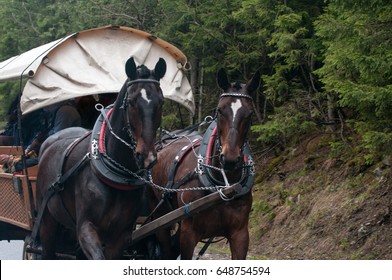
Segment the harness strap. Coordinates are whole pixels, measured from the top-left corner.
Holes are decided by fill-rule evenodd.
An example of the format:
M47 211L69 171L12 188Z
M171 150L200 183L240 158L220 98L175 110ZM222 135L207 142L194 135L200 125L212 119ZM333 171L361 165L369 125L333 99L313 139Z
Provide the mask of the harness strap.
M63 153L63 162L61 166L60 175L58 175L57 179L48 189L41 203L36 217L34 223L31 235L30 236L31 239L29 240L30 246L32 246L31 242L35 241L37 237L43 214L49 200L54 194L59 192L64 189L64 183L76 172L89 160L89 152L71 168L66 172L62 175L62 169L64 165L65 160L69 155L71 151L75 146L88 136L90 135L90 131L83 136L72 142ZM73 224L75 222L70 215L68 216ZM69 214L67 210L65 211Z
M55 193L59 191L54 188L50 188L46 193L43 200L40 205L37 215L35 219L31 235L30 236L30 240L27 242L31 245L29 246L33 246L32 242L36 240L38 233L39 227L41 223L42 217L48 201Z
M187 155L190 150L200 145L201 139L195 139L191 144L183 147L178 153L176 157L170 170L168 178L168 182L165 187L168 189L172 189L175 184L177 186L174 188L178 188L181 185L187 181L183 182L182 182L184 178L180 180L180 185L178 185L179 183L174 184L174 179L179 165L183 158ZM190 173L184 177L189 177ZM193 174L194 173L190 174L193 175Z
M83 158L76 163L73 167L68 170L63 174L62 174L66 161L74 147L90 134L89 132L87 135L83 137L78 139L70 144L65 151L63 157L63 162L58 177L58 181L54 182L52 186L56 184L60 185L60 186L64 184L64 182L68 180L73 174L75 172L80 168L82 164L84 164L86 160L90 158L90 153L88 152L85 154Z
M197 258L196 256L196 260L197 260L201 259L199 258L202 257L208 248L210 244L211 244L214 238L215 237L210 237L207 242L205 242L204 246L202 248L199 252Z
M143 226L149 222L149 221L152 217L152 216L163 203L165 200L164 198L165 194L165 192L162 196L161 200L159 202L156 206L146 218L142 224L140 225Z
M190 180L194 175L196 173L194 169L193 171L189 173L183 177L177 182L171 186L171 189L177 189L182 185L189 181L190 181Z
M182 185L189 181L195 173L195 170L182 177L178 182L174 183L174 179L179 165L181 161L184 157L190 150L196 146L200 145L201 139L197 139L189 145L182 148L175 158L174 162L170 170L167 183L164 189L178 189ZM174 208L169 199L168 199L172 193L167 191L165 191L162 196L159 202L156 206L151 212L146 219L143 225L149 221L153 215L161 205L165 202L172 211Z
M164 202L166 202L166 203L170 209L170 210L174 210L174 208L172 204L168 198L174 193L170 192L167 191L163 193L161 198L159 202L156 206L147 217L142 225L144 225L151 219L153 214L157 211ZM195 173L195 171L189 173L181 179L176 183L174 184L170 184L168 183L165 188L176 189L177 189L182 185L189 181L191 178Z
M65 181L71 177L76 171L80 169L85 162L89 159L89 153L87 153L79 162L70 169L63 175L59 177L57 181L52 184L46 193L38 211L38 213L35 219L34 225L32 230L30 242L36 240L37 235L44 211L50 198L56 193L60 192L64 189L63 185ZM72 222L74 222L73 219Z

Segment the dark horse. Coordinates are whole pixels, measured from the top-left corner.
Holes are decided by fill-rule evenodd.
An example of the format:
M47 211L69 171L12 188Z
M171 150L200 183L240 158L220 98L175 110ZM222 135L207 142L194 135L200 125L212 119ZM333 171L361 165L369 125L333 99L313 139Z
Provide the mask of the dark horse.
M247 84L235 83L229 83L225 70L221 69L216 76L219 87L223 90L216 111L216 116L200 142L197 138L187 137L180 137L167 143L165 147L158 153L158 162L153 168L153 179L156 184L179 190L186 188L186 191L176 191L166 190L164 196L159 190L154 190L154 194L150 193L150 208L154 209L153 218L159 217L171 210L188 204L210 193L218 185L241 183L242 191L235 199L227 201L191 216L181 221L179 229L175 235L173 229L164 229L157 233L157 237L161 245L163 258L172 259L177 257L180 250L181 259L192 259L195 247L199 241L208 238L222 236L228 239L230 246L232 259L246 259L249 244L248 221L252 203L252 196L251 189L253 185L254 170L249 147L247 143L247 135L250 125L253 108L252 102L260 82L260 75L258 71Z
M42 146L37 179L37 205L44 205L45 209L40 223L39 233L43 259L52 259L56 257L56 236L60 229L69 233L64 239L75 240L82 251L81 257L91 259L118 259L122 257L123 250L127 245L137 217L141 202L148 171L156 161L155 143L157 130L161 123L163 96L159 83L166 71L166 62L161 57L152 71L143 65L136 67L134 59L130 57L125 66L125 70L128 77L111 109L101 109L101 114L91 132L81 128L71 128L63 130L47 139Z

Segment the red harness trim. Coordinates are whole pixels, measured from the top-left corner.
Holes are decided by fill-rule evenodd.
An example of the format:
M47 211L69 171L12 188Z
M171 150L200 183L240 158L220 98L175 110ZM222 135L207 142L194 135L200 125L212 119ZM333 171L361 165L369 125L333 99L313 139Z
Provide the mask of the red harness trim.
M119 190L128 191L135 190L140 188L140 186L131 186L127 185L117 184L105 177L100 174L99 175L100 180L111 187ZM107 126L107 124L105 118L102 122L101 128L100 129L100 133L98 141L98 146L99 152L104 153L106 152L105 143L104 142L105 137L105 133ZM113 108L112 108L108 111L107 116L107 118L109 118L113 112Z
M213 146L215 142L215 137L217 133L217 127L215 127L212 132L208 143L206 154L206 164L211 165L211 155L213 148Z
M109 180L103 176L100 176L100 180L111 187L116 189L126 191L130 191L140 189L140 186L130 186L117 184Z
M189 147L184 151L182 152L184 153L180 154L178 160L177 159L178 164L177 162L178 165L186 155L194 148L200 145L200 144L202 140L202 138L197 139L193 140L191 144L187 146ZM181 153L181 151L179 152Z
M215 140L217 133L217 127L215 127L212 132L208 143L206 154L206 164L211 165L211 160L212 158L211 153L212 155L213 146L215 142ZM247 157L245 153L244 152L243 158L244 162L247 162Z
M98 138L99 151L101 152L105 152L105 148L104 141L105 132L107 124L106 125L106 120L104 119L101 126L99 140ZM113 108L112 108L108 111L107 116L108 119L111 115L113 111Z

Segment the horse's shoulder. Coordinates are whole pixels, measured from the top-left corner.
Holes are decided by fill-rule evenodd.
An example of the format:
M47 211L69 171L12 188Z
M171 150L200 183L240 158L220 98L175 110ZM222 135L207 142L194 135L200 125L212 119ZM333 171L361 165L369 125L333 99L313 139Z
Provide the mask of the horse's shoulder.
M83 135L89 131L90 130L80 127L71 127L63 129L56 133L51 136L57 136L57 138L66 137L72 137L77 138Z

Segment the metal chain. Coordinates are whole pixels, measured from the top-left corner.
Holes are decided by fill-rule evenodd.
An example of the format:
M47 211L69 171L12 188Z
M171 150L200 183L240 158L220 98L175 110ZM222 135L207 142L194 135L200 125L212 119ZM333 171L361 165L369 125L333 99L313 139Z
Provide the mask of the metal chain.
M132 144L134 143L129 143L124 140L116 134L111 130L110 131L110 132L114 137L127 146L133 151L135 151L135 145Z
M135 146L134 143L129 143L127 142L119 136L113 131L109 120L105 111L105 109L103 105L99 103L95 105L95 109L98 111L100 111L109 129L109 132L117 139L132 150L133 151L135 150Z
M153 187L161 191L174 192L196 191L205 190L214 190L222 188L224 186L208 187L196 187L192 188L176 189L169 189L158 185L153 182L150 172L149 173L149 180L130 170L119 163L113 159L105 153L101 154L118 168L122 170L123 172L127 173L132 176Z
M150 170L147 170L149 178L149 180L130 170L113 159L107 154L101 151L102 156L108 160L118 168L124 172L141 181L148 185L153 187L161 191L177 193L181 192L190 191L196 191L217 190L220 194L221 198L226 201L231 200L222 193L222 189L230 186L228 183L227 179L225 179L225 186L203 187L198 187L178 189L172 189L163 187L154 183L151 174ZM124 140L115 134L112 130L108 119L103 107L101 104L98 104L102 107L96 107L96 109L100 111L108 124L109 129L112 135L120 141L129 147L133 150L132 146ZM194 142L191 138L185 135L173 135L178 138L174 140L167 145L170 145L175 141L180 138L184 138L188 140L191 144L193 153L197 156L195 149ZM214 169L221 172L224 178L227 178L223 169L206 164L202 163L205 167ZM211 116L207 116L204 120L199 126L211 123L213 119Z

